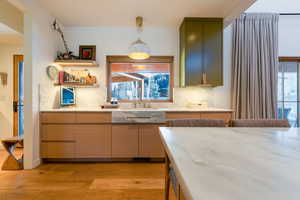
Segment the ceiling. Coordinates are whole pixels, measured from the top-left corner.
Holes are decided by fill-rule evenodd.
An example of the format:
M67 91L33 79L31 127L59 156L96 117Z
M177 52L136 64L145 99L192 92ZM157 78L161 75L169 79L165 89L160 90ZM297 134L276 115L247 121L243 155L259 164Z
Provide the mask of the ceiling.
M23 38L22 34L19 33L2 23L0 23L0 44L23 44Z
M253 0L83 0L44 0L39 2L43 5L42 6L49 10L53 16L57 17L60 22L67 26L135 26L135 16L143 16L145 26L149 27L154 26L173 27L179 25L184 17L227 17L233 9L240 8L240 4L251 1L253 2Z
M266 12L285 13L300 13L300 1L298 0L275 0L277 1L271 0L259 0L253 4L247 11L248 12Z

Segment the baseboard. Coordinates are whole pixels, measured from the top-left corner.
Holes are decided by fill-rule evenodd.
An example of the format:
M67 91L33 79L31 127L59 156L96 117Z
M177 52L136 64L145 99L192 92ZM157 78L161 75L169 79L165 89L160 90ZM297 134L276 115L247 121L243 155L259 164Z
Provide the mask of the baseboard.
M41 159L37 159L33 162L33 166L31 167L35 168L38 167L41 163Z

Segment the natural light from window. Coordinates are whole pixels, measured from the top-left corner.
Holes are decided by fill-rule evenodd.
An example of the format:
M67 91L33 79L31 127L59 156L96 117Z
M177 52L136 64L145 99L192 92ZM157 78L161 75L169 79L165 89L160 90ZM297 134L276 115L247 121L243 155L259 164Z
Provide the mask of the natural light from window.
M138 101L136 100L145 101L171 101L171 63L112 63L110 66L111 73L110 78L111 76L111 98L115 99L119 101Z

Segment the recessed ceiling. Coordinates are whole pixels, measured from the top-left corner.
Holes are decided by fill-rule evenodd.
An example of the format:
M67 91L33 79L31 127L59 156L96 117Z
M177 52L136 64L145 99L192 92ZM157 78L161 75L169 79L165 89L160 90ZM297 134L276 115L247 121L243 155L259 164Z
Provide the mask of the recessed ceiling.
M256 0L84 0L43 0L45 1L40 1L43 6L50 11L52 15L56 17L62 23L66 26L135 26L135 16L143 16L145 25L148 26L178 26L184 17L225 17L230 15L230 11L236 8L241 8L240 4L246 3L249 7L249 2L252 2Z
M2 23L0 23L0 44L23 44L23 35L19 33Z

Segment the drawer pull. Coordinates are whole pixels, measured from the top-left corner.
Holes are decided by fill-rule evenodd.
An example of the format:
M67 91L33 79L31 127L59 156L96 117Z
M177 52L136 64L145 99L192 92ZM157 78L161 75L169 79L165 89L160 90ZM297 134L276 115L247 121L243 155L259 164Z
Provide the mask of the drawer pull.
M151 119L153 117L127 117L127 119Z
M47 143L74 143L77 141L73 140L42 140L42 142Z

